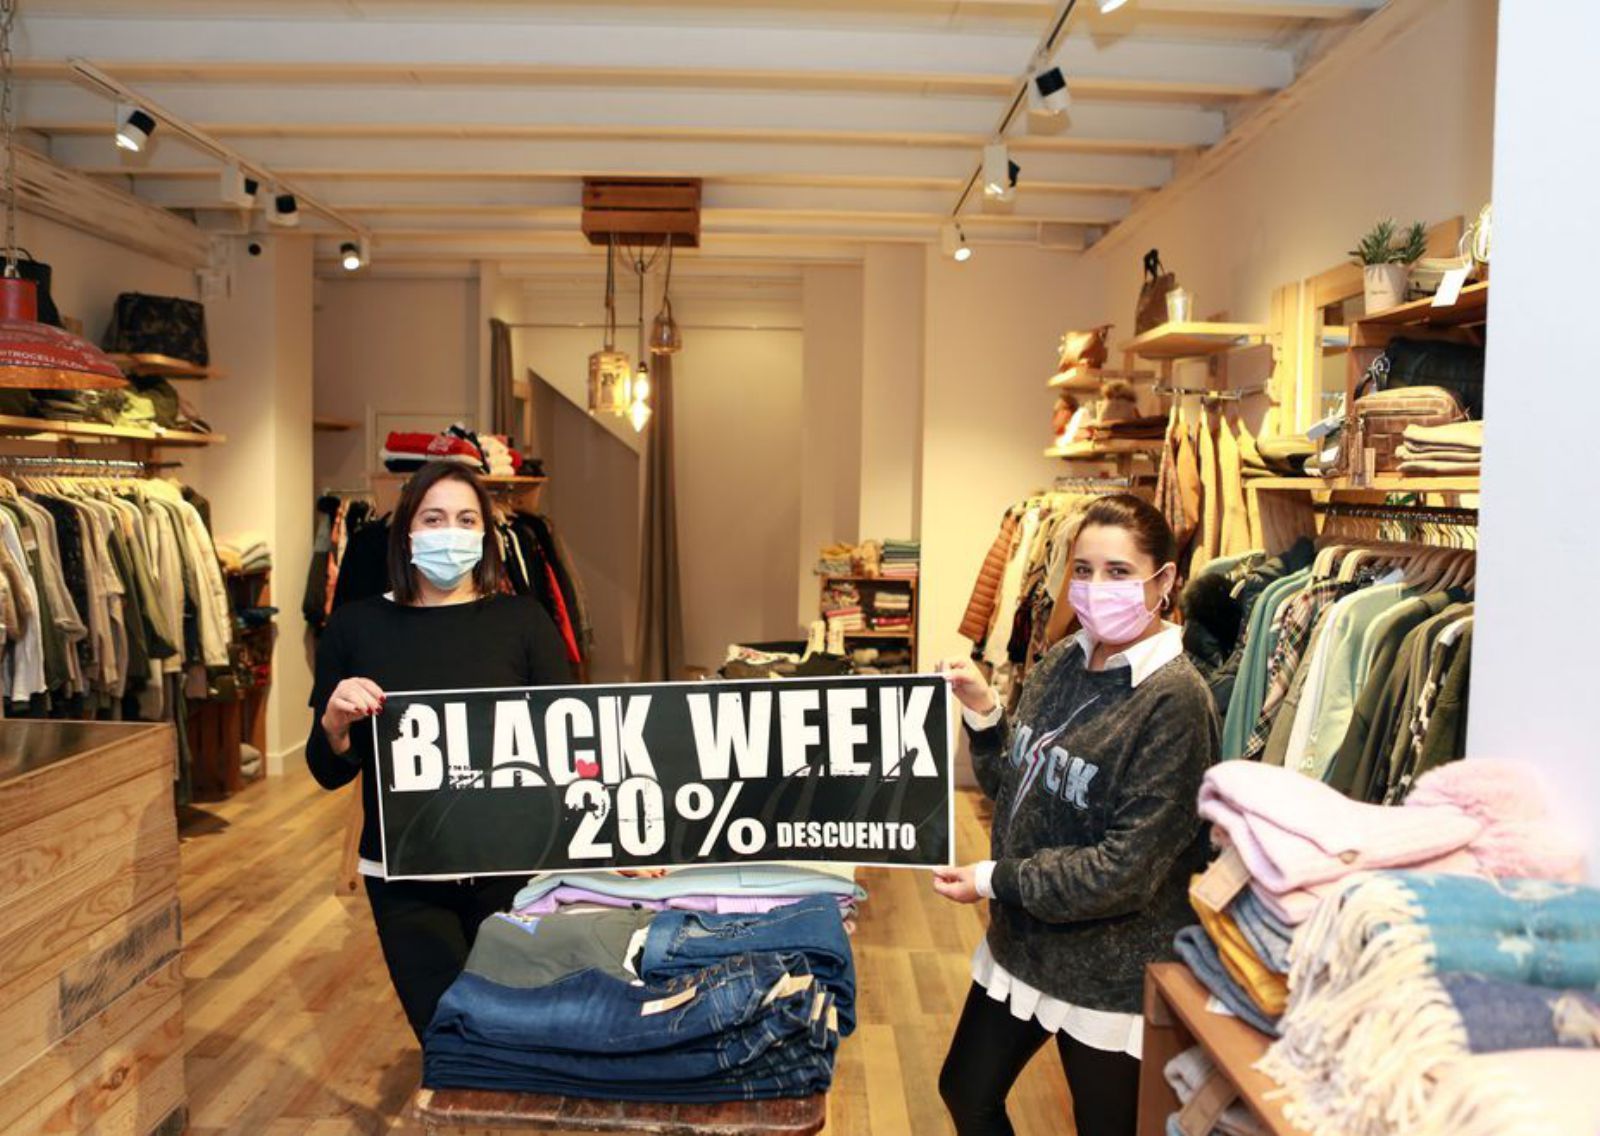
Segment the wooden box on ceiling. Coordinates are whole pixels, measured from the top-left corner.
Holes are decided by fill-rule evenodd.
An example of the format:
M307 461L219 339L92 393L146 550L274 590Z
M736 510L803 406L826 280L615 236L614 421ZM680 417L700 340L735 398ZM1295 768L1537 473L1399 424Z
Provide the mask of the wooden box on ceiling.
M582 230L591 244L605 246L614 236L619 244L661 245L670 234L675 248L699 248L702 183L700 179L626 178L584 178Z

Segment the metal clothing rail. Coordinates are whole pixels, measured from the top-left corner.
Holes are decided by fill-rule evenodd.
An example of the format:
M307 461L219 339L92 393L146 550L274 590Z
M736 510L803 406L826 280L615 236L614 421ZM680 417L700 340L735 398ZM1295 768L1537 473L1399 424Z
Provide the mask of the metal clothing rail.
M1187 397L1198 397L1204 402L1236 402L1257 395L1265 395L1269 393L1269 387L1264 384L1254 387L1220 390L1169 385L1158 385L1154 387L1155 393L1177 395Z
M55 456L0 455L0 468L34 469L38 470L66 467L100 473L144 474L158 464L135 459L104 459Z
M1316 513L1335 518L1407 521L1473 527L1478 524L1478 510L1470 508L1396 504L1383 505L1330 502L1314 504L1313 508Z
M1103 478L1062 476L1054 479L1054 488L1058 490L1077 490L1115 492L1132 490L1141 487L1141 483L1133 477L1113 477Z

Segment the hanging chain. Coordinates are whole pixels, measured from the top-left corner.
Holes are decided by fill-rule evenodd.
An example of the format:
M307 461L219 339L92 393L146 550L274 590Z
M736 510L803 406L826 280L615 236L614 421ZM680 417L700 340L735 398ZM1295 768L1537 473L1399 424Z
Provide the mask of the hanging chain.
M13 89L13 60L11 35L16 14L17 0L0 0L0 130L3 134L5 151L5 255L4 276L17 277L17 242L16 238L17 186L15 163L15 111Z
M615 293L615 265L616 243L615 234L611 234L608 239L607 256L607 272L605 302L607 317L604 349L608 352L613 351L616 326ZM7 0L0 0L1 4Z

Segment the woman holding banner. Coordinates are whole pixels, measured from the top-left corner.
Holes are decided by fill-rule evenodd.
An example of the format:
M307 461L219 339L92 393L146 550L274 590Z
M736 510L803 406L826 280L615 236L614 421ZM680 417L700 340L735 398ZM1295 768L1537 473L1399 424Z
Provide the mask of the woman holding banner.
M977 779L995 803L990 861L936 872L935 888L955 902L991 901L990 927L972 962L972 984L939 1083L959 1136L1011 1133L1005 1098L1030 1058L1054 1035L1072 1095L1075 1124L1081 1136L1129 1136L1135 1127L1142 1034L1141 1009L1144 967L1172 956L1173 935L1192 920L1186 897L1190 875L1204 866L1206 850L1196 802L1203 773L1218 755L1219 732L1208 688L1183 653L1180 629L1160 619L1176 588L1175 539L1159 510L1126 493L1097 501L1086 511L1072 549L1069 599L1083 630L1055 647L1029 676L1011 721L972 662L958 659L945 667L968 728Z
M307 764L323 788L338 789L362 773L364 821L360 841L361 869L389 974L410 1025L420 1039L440 997L461 971L481 920L508 908L522 877L434 881L386 881L379 833L373 732L366 722L383 709L385 692L560 685L574 681L559 632L537 599L506 594L499 544L489 533L493 507L483 484L466 468L436 461L416 473L404 486L391 522L388 564L391 593L337 608L320 640L311 706L319 715L306 744Z

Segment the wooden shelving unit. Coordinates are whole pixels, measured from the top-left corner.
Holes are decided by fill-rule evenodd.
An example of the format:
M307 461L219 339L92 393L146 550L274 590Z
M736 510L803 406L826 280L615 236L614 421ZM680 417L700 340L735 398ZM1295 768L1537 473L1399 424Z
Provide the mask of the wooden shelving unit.
M1364 327L1422 326L1451 328L1480 325L1487 322L1489 283L1485 281L1463 287L1454 305L1435 307L1432 298L1425 298L1361 317L1358 323Z
M1411 476L1403 474L1381 474L1369 484L1358 484L1347 478L1262 478L1246 480L1246 486L1271 491L1406 493L1479 493L1481 478L1477 475L1453 476Z
M38 440L79 439L142 442L157 446L194 447L218 444L226 441L225 435L153 428L127 427L95 423L42 419L18 416L0 415L0 435L33 438Z
M1154 371L1142 370L1092 368L1078 366L1051 376L1047 384L1051 389L1062 389L1070 391L1098 393L1105 382L1119 379L1134 382L1151 380L1157 376Z
M1207 1009L1209 994L1187 967L1176 962L1151 965L1146 971L1143 1054L1141 1069L1137 1136L1166 1136L1168 1116L1179 1110L1178 1098L1164 1078L1163 1069L1173 1057L1197 1044L1202 1045L1248 1109L1273 1136L1304 1136L1284 1116L1282 1103L1267 1098L1278 1086L1254 1067L1268 1047L1269 1038L1235 1017L1218 1015Z
M180 380L213 380L225 377L225 372L216 368L199 366L184 360L161 354L135 354L113 353L108 356L127 376L156 377Z
M1073 461L1110 460L1135 456L1151 456L1159 453L1164 443L1161 439L1111 440L1101 442L1087 442L1073 443L1065 447L1057 446L1045 450L1043 456Z
M1160 325L1124 344L1121 349L1124 353L1151 360L1177 360L1207 357L1265 343L1270 329L1264 324L1246 323L1170 322Z
M844 633L847 640L904 642L910 652L913 666L916 658L917 631L919 615L919 580L911 578L854 575L829 575L820 577L820 592L825 593L832 584L851 584L863 591L862 600L863 618L869 618L870 607L869 596L871 591L882 589L890 590L905 589L909 591L910 599L909 617L911 626L905 631L894 630L884 631L870 629Z
M500 477L480 475L480 479L496 501L522 512L538 512L548 477ZM379 513L392 511L398 501L401 488L411 475L407 473L394 473L383 472L372 474L369 479Z

